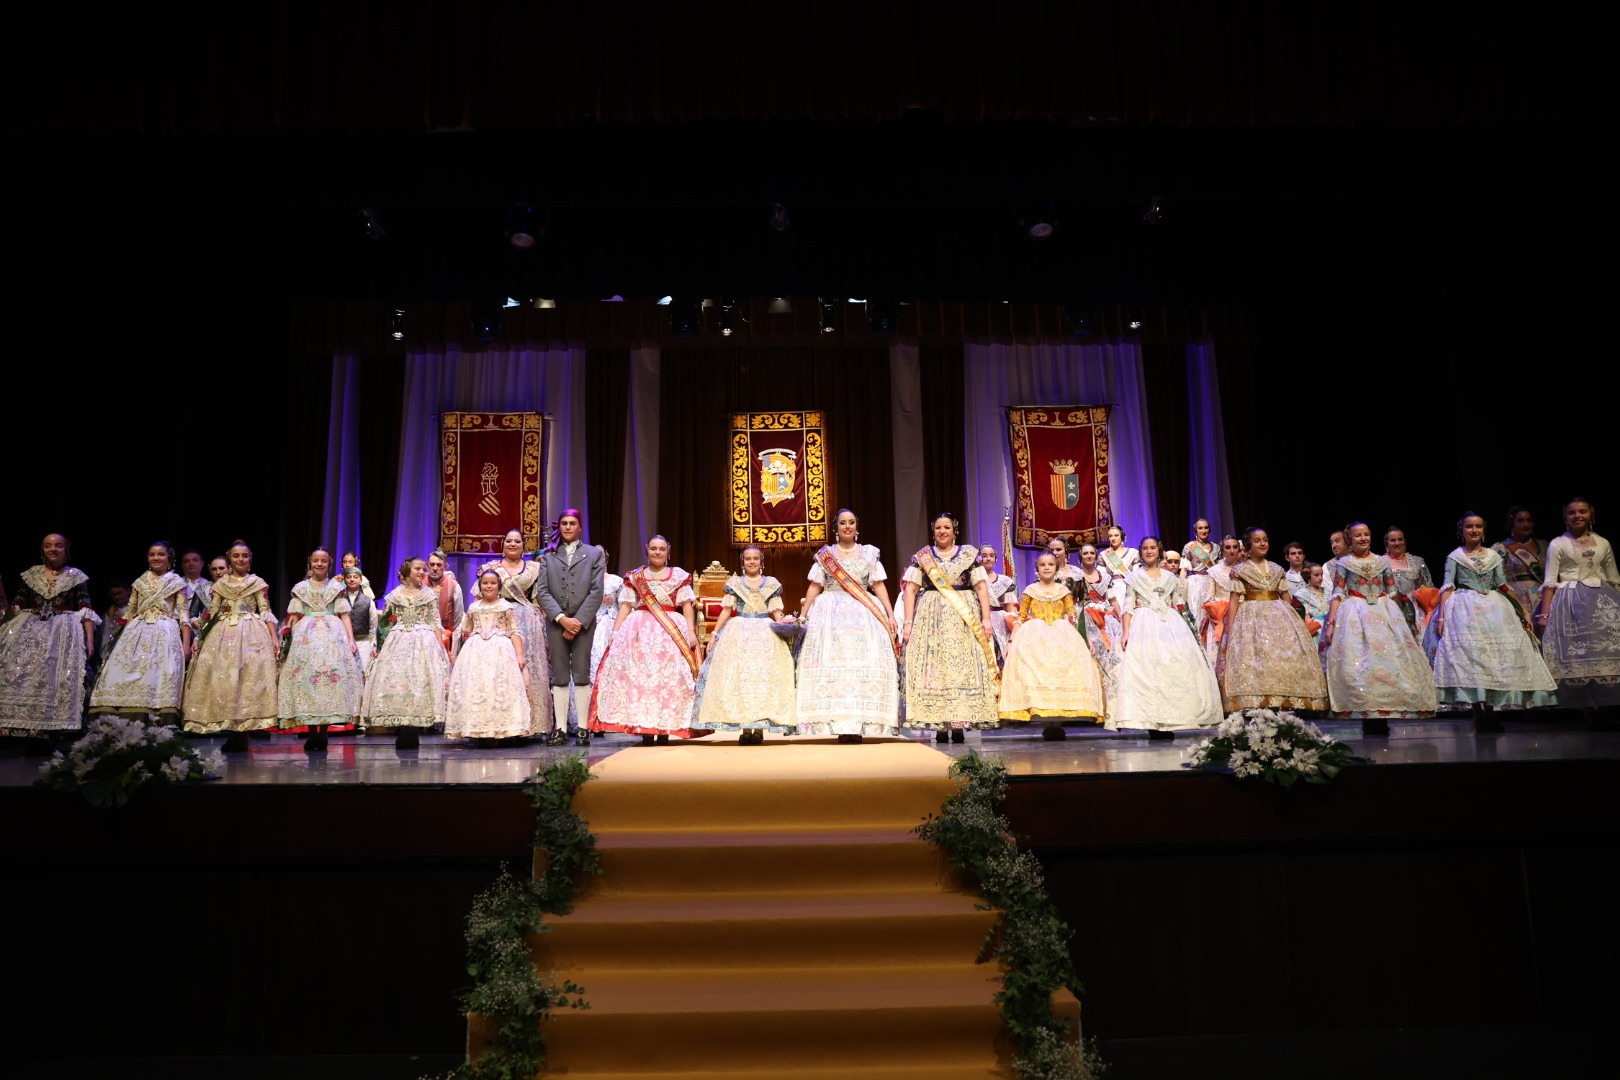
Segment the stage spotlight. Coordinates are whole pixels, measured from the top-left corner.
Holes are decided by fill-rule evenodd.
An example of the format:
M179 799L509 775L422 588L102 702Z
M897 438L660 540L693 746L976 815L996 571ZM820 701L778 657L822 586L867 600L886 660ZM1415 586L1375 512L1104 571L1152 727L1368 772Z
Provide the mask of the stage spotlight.
M1142 321L1138 319L1132 319L1127 322L1127 328L1134 331L1140 330L1142 327Z
M790 299L783 297L775 297L770 300L767 308L768 314L791 314L794 310Z
M377 209L367 207L360 210L358 216L360 218L365 236L372 240L380 240L388 234Z
M1149 225L1155 225L1162 221L1164 211L1162 198L1157 196L1150 196L1145 203L1141 219Z
M769 219L769 225L772 230L778 232L784 232L789 228L791 223L789 214L782 203L772 203Z
M478 301L471 305L469 327L479 344L491 344L499 338L503 325L503 318L500 305L490 301Z
M673 301L673 297L670 295L665 295L656 301L656 306L669 306Z
M542 298L538 298L533 300L532 306L536 309L556 309L556 299Z
M1092 314L1088 306L1076 303L1064 304L1062 315L1064 330L1067 335L1073 337L1090 337L1093 331Z
M509 296L503 301L502 308L507 309L516 308L521 306L521 302L515 298Z
M534 247L540 237L544 236L545 230L539 215L532 206L520 203L509 208L505 233L512 247L524 250Z
M702 323L702 304L699 300L690 298L672 299L669 308L670 329L672 336L678 340L691 340L700 334Z
M729 299L722 298L718 302L719 314L717 322L721 334L728 337L733 335L735 331L736 316L735 303Z
M829 300L819 300L821 333L826 334L836 333L834 302Z
M867 312L874 333L879 337L887 338L892 336L897 332L899 320L899 302L894 300L874 300L866 301Z
M394 309L390 318L389 336L396 341L403 341L406 335L405 331L406 313L405 309Z

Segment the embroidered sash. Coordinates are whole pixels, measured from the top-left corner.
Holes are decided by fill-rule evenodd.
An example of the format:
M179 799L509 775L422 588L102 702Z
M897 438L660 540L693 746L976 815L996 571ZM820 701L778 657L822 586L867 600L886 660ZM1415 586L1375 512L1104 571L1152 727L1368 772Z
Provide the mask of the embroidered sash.
M830 544L818 550L815 557L825 573L835 579L846 594L860 602L885 629L897 659L900 655L900 645L889 628L889 624L874 596L851 575L838 558Z
M625 580L635 592L644 608L649 612L660 627L668 634L687 663L695 680L699 672L699 661L694 651L688 643L684 632L654 594L647 579L645 566L631 572ZM689 580L689 576L681 579L673 579L669 582L672 594Z
M930 548L922 548L913 556L918 565L927 575L946 602L966 624L984 652L991 681L999 688L1000 674L994 655L993 645L985 633L978 617L969 608L955 587L945 576Z

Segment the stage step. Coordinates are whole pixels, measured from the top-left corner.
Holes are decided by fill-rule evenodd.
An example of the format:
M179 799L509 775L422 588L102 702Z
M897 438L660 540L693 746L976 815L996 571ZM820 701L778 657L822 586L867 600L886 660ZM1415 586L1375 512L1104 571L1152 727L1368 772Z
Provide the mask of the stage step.
M586 784L576 796L575 807L599 836L616 831L653 831L740 834L756 831L835 828L910 829L922 820L915 811L925 805L936 811L957 786L945 777L896 777L863 779L827 778L813 786L789 780L630 782L603 792L604 785ZM633 748L620 753L652 755L662 748ZM737 747L732 752L746 755L757 749ZM849 747L848 753L859 753L860 747Z

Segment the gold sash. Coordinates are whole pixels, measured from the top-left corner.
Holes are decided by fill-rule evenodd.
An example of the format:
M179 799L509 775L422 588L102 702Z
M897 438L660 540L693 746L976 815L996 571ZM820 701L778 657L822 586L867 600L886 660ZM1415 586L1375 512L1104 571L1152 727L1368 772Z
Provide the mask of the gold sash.
M843 566L830 544L818 550L815 557L826 574L834 578L845 592L860 602L884 628L898 660L900 653L899 642L894 636L884 615L875 598Z
M627 578L627 582L636 593L642 604L662 629L669 635L688 664L695 680L699 671L699 663L695 653L687 642L685 634L667 610L663 608L647 581L645 567L634 570ZM672 593L685 583L686 579L670 581Z
M1000 672L995 660L993 646L979 619L970 609L954 587L944 575L930 548L919 549L914 558L919 566L928 576L947 603L966 624L980 645L985 655L989 676L999 692Z

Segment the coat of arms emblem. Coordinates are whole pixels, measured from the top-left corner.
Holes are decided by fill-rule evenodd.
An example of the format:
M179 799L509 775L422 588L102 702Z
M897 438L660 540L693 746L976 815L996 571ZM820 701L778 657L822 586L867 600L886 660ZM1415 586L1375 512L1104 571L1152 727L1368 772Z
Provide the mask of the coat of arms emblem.
M1051 495L1054 503L1060 510L1071 510L1078 504L1080 496L1079 478L1076 474L1076 462L1072 460L1057 460L1049 463L1052 469L1050 480Z
M760 492L764 503L772 506L795 497L794 492L798 454L794 450L778 448L761 451L756 455L760 463Z

